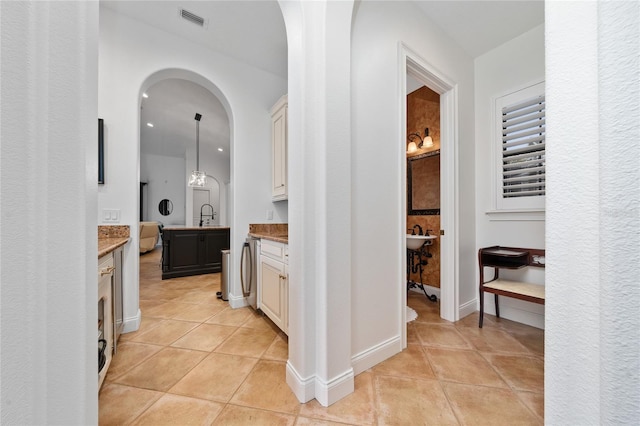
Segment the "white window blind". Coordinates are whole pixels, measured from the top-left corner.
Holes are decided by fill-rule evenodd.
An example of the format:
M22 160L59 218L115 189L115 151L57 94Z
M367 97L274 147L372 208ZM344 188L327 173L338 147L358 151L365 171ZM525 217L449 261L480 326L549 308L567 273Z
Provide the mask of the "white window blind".
M495 210L512 212L527 211L544 211L545 203L545 105L545 82L539 82L525 87L495 99L495 141L492 147L494 160Z
M545 196L545 99L543 94L502 108L502 194L503 198Z

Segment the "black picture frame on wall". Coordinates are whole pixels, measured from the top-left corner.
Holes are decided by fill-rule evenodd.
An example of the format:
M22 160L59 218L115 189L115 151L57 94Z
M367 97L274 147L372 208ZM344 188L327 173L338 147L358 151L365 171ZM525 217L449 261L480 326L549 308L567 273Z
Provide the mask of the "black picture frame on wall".
M98 120L98 184L105 184L104 171L104 120L100 118Z

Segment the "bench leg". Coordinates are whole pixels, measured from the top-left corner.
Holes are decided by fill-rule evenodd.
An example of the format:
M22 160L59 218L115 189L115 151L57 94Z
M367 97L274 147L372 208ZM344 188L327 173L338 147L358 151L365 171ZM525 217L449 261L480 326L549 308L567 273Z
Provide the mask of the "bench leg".
M495 294L495 305L496 317L499 318L500 318L499 308L498 295L499 294Z
M479 328L482 328L483 326L484 303L484 293L481 289L480 294L480 302L479 321Z

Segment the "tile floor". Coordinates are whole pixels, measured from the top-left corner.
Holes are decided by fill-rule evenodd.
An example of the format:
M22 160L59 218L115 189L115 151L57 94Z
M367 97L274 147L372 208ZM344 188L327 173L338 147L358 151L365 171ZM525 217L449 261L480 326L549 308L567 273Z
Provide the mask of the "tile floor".
M427 301L423 294L411 292L408 304L418 312L418 319L408 324L408 346L406 350L356 377L354 394L326 408L313 401L300 405L284 381L287 356L287 339L271 323L248 308L233 310L214 296L219 289L219 273L161 281L159 249L140 257L140 304L143 315L140 330L123 335L99 397L99 419L100 425L317 425L458 425L514 425L543 424L543 331L487 315L483 329L477 328L477 315L472 315L455 324L439 319L437 304Z

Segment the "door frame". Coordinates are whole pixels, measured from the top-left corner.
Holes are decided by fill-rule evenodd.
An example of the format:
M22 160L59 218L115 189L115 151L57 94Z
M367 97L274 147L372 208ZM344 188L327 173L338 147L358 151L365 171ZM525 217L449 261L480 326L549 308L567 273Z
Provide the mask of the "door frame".
M406 106L406 76L409 74L423 84L440 95L441 145L441 230L446 231L440 236L441 246L441 288L440 317L451 322L459 320L459 273L457 269L459 240L458 236L459 224L459 206L458 202L459 186L457 177L458 165L458 86L452 79L445 75L405 44L399 42L399 95L400 114L398 140L405 141L407 137L406 132L407 111ZM406 240L405 236L407 208L406 154L404 144L398 144L402 152L399 158L401 163L399 169L401 173L399 220L401 224L400 246L405 248L401 253L401 265L406 265ZM399 326L401 330L403 348L407 347L406 316L406 285L398 286L402 303L400 311ZM401 267L399 283L406 282L405 268Z

